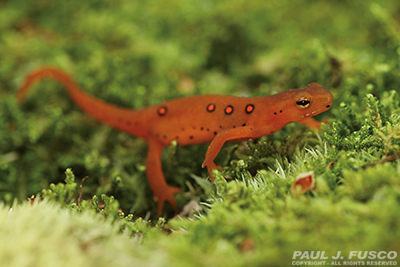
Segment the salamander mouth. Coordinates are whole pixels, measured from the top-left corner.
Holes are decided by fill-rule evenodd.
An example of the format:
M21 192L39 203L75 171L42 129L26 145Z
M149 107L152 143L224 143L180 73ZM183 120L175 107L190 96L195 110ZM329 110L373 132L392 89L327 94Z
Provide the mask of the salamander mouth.
M322 109L318 109L313 111L309 113L306 113L304 116L304 118L315 116L323 112L324 111L326 110L324 109L320 108Z
M317 115L317 114L321 113L320 110L322 109L317 109L319 110L315 110L309 113L306 113L304 116L305 118Z

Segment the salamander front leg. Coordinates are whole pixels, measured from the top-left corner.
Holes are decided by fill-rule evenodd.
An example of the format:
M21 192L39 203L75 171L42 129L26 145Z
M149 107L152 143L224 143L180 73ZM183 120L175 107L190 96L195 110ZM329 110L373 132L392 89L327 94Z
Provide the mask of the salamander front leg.
M257 137L257 133L254 132L252 127L242 127L240 128L228 129L218 133L210 144L207 150L204 161L202 165L203 169L206 166L212 182L214 181L212 174L212 169L217 169L221 170L223 167L217 166L214 162L215 158L226 141L242 139L244 140Z
M222 167L215 164L214 161L209 161L211 162L207 163L204 161L202 165L202 168L207 167L207 171L208 171L210 178L211 181L214 182L214 178L212 172L213 169L222 170L224 169Z
M163 208L164 202L167 201L172 205L176 212L179 212L174 198L175 193L181 192L179 188L170 186L166 183L162 170L161 156L164 145L155 140L148 140L148 146L149 146L146 164L146 172L149 184L153 192L153 195L157 202L158 215L160 216L162 212Z
M327 123L330 121L327 119L321 121L321 122L314 119L315 118L310 117L298 122L299 123L307 126L311 129L316 129L320 130L321 126L321 123Z

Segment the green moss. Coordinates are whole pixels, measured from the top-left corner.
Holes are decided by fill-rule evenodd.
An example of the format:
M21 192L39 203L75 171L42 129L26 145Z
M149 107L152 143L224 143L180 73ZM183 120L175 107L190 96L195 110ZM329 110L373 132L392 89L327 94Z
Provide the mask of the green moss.
M3 266L111 266L130 266L137 264L143 265L149 258L150 254L137 257L141 248L139 238L130 238L128 234L119 234L119 228L117 224L112 225L110 221L99 215L89 211L77 212L65 209L60 209L58 205L45 201L38 204L31 205L27 203L20 205L14 205L12 209L3 205L0 209L0 235L2 240L8 240L1 243L0 256Z

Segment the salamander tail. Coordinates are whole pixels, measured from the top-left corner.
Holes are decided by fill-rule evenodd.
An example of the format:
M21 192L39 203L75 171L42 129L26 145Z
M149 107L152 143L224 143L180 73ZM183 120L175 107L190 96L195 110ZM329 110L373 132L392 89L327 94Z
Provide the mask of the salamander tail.
M18 91L17 97L19 102L23 103L30 88L37 82L45 78L51 78L56 80L62 84L74 102L83 110L94 118L115 128L132 134L139 137L145 137L147 134L147 127L144 127L144 123L141 111L137 111L133 109L122 108L105 102L86 93L77 85L69 75L60 70L50 67L44 67L30 73L26 78Z

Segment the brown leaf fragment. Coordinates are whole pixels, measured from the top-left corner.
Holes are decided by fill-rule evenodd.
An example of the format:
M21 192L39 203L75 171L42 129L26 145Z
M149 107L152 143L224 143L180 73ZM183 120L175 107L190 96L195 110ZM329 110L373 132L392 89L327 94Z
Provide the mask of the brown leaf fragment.
M295 181L292 185L291 187L291 191L292 195L296 196L297 193L303 194L308 191L314 188L315 184L314 174L313 171L309 171L311 172L306 172L298 174ZM297 189L299 186L301 190L299 192Z
M256 247L254 242L253 239L249 238L246 239L240 244L239 251L243 253L246 252L253 251L255 248Z

